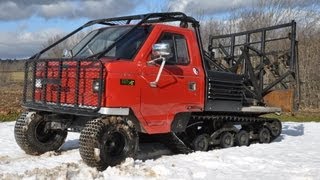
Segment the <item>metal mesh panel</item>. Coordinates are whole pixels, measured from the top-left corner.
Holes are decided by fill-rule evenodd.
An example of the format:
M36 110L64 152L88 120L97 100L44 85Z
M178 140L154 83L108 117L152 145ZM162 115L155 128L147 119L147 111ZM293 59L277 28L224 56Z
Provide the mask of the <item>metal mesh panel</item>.
M26 65L24 95L24 105L29 108L41 109L51 111L65 112L71 114L82 114L93 113L99 110L101 106L104 85L103 76L103 64L98 60L86 60L54 59L41 59L37 60L27 60Z
M33 88L32 84L33 86L33 73L29 73L32 72L32 65L27 63L26 61L25 68L25 73L24 84L24 88L23 101L24 103L30 101L32 97Z

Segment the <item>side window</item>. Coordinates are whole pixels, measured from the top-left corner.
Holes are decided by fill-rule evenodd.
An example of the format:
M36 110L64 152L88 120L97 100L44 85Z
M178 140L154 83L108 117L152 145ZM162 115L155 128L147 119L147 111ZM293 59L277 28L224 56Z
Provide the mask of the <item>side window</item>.
M189 58L187 45L186 40L183 36L179 35L175 35L174 37L175 37L176 50L177 54L176 52L177 58L177 64L188 64L189 62Z
M181 65L185 65L189 63L189 57L186 39L182 35L170 33L164 33L161 37L157 42L158 43L167 43L169 44L171 49L172 55L168 58L167 63L168 64L175 65L173 64Z

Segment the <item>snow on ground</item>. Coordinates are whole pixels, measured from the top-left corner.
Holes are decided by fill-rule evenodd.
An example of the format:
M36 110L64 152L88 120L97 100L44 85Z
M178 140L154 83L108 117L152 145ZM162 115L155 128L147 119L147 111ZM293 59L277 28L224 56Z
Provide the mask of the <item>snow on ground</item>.
M208 152L197 152L186 155L170 155L170 152L160 144L145 144L141 145L138 157L140 160L127 159L124 163L115 167L109 167L104 172L99 172L95 169L89 167L84 164L78 152L78 142L79 134L75 133L69 133L67 140L60 152L49 152L39 156L34 156L26 155L18 146L15 142L13 132L14 126L14 122L8 123L0 123L0 179L254 179L320 179L320 123L283 123L283 131L280 137L270 144L253 144L248 147L234 147L226 149L213 150Z

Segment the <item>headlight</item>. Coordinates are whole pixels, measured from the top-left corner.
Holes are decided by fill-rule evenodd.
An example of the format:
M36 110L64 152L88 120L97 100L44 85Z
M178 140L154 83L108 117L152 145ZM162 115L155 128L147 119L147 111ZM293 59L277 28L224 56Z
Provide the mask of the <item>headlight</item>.
M99 92L100 88L100 82L98 80L94 80L93 83L92 88L94 93L95 92Z
M38 88L42 88L42 79L36 79L35 82L35 87Z

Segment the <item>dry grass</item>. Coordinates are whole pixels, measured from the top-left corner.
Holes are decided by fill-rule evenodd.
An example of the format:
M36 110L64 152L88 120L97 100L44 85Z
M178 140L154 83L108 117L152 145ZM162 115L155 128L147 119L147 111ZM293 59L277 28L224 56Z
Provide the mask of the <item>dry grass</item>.
M271 114L265 115L265 117L274 118L276 118L282 121L297 122L320 122L320 112L315 110L312 112L308 112L302 111L304 112L298 112L293 114L289 113L282 113L281 115Z
M23 88L22 83L17 83L13 84L2 84L0 87L0 121L6 121L15 120L17 117L22 111L21 105L22 95Z
M24 80L24 72L12 72L11 74L11 78L13 82L23 82Z

